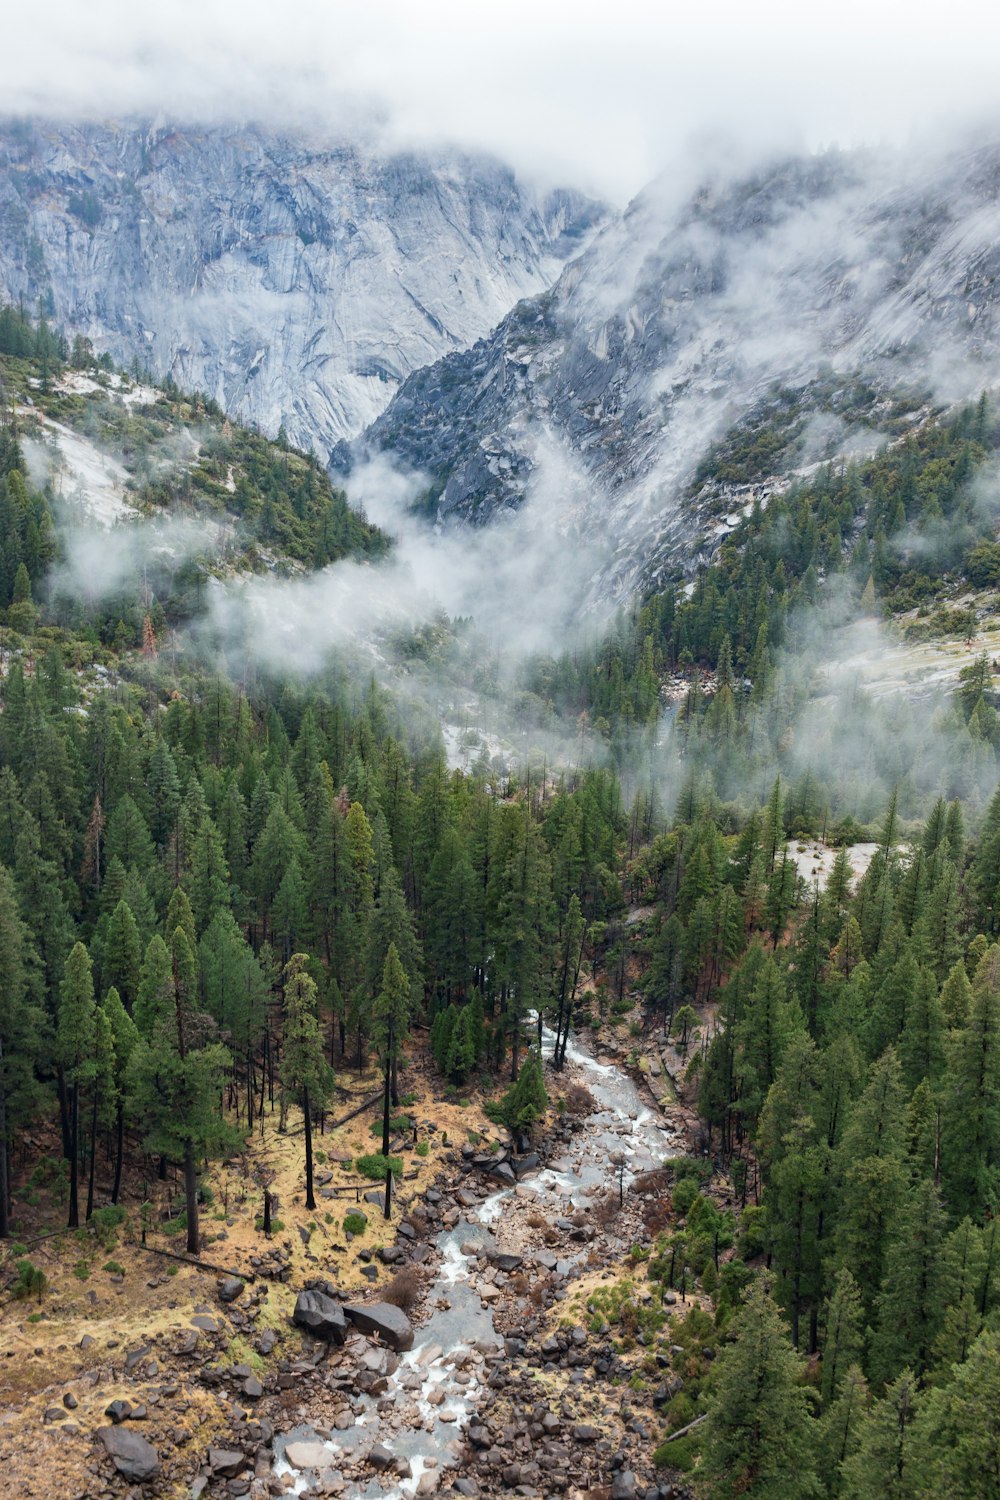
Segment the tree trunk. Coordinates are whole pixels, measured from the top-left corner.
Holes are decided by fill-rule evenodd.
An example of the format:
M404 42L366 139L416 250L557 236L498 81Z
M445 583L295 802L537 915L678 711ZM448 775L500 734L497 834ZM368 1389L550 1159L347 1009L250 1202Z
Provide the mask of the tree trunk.
M385 1186L384 1205L384 1216L387 1221L391 1218L392 1180L392 1170L387 1165Z
M306 1196L305 1205L308 1210L315 1211L316 1205L314 1196L313 1179L313 1164L312 1127L309 1094L308 1089L303 1089L303 1100L305 1151Z
M65 1080L62 1068L57 1069L57 1091L60 1115L60 1126L64 1158L68 1160L71 1152L71 1138L70 1115Z
M200 1254L199 1215L197 1196L197 1169L193 1141L189 1140L185 1143L184 1160L184 1176L187 1219L187 1253L196 1256Z
M9 1182L6 1101L2 1037L0 1039L0 1239L6 1239L9 1233L8 1222Z
M383 1124L382 1153L387 1159L389 1154L390 1134L391 1073L391 1062L387 1055L385 1067L383 1111Z
M68 1228L79 1228L78 1192L78 1086L75 1082L71 1088L70 1111L70 1186Z
M398 1069L398 1059L394 1056L392 1061L391 1074L391 1100L393 1108L399 1108Z
M98 1111L97 1090L95 1086L92 1113L90 1140L90 1155L87 1202L85 1219L88 1223L93 1213L95 1179L97 1116Z
M116 1205L119 1200L123 1167L124 1145L124 1123L123 1106L119 1099L116 1116L116 1148L115 1171L111 1202Z

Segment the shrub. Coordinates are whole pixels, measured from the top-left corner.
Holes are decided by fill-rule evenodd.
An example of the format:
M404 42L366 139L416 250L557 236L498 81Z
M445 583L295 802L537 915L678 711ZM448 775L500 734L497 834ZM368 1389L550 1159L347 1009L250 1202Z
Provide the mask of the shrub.
M378 1182L384 1181L387 1171L391 1170L394 1176L398 1178L402 1175L403 1165L401 1158L393 1157L387 1157L374 1153L358 1157L355 1163L355 1169L362 1175L370 1180Z
M653 1453L653 1465L659 1468L669 1467L684 1473L690 1472L694 1467L697 1455L697 1448L691 1436L672 1441L668 1440L662 1444Z
M382 1300L391 1303L405 1312L410 1311L419 1300L422 1289L422 1281L420 1275L411 1265L399 1270L382 1291Z
M45 1273L29 1259L22 1259L17 1264L18 1277L12 1288L12 1294L16 1300L26 1300L34 1296L40 1304L48 1283Z
M389 1128L391 1133L412 1130L412 1122L406 1114L389 1118ZM383 1132L383 1122L381 1117L372 1122L370 1129L371 1135L381 1136Z
M86 1259L82 1259L77 1262L73 1268L73 1273L79 1280L84 1281L90 1278L90 1263Z
M367 1227L367 1218L361 1213L351 1212L344 1216L343 1227L345 1232L358 1236L363 1235Z
M103 1269L106 1273L121 1275L125 1275L125 1268L117 1261L111 1259L104 1264Z
M430 1149L430 1145L428 1141L424 1140L418 1142L415 1149L418 1156L423 1157L427 1157Z

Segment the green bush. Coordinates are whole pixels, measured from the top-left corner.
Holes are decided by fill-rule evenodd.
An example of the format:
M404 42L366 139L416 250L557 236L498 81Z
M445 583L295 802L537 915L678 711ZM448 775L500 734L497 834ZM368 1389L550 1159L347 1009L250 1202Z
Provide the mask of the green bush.
M425 1140L417 1142L415 1149L418 1156L425 1158L428 1156L430 1149L430 1143Z
M698 1450L692 1436L664 1442L653 1453L653 1464L659 1468L671 1468L688 1474L694 1468Z
M350 1212L344 1217L343 1226L345 1232L357 1236L363 1235L367 1227L367 1219L363 1214L355 1212Z
M36 1267L30 1259L22 1259L17 1264L18 1277L12 1288L12 1296L18 1300L26 1300L34 1296L40 1304L48 1283L46 1275L40 1268Z
M403 1163L401 1159L396 1157L387 1157L374 1153L358 1157L355 1163L355 1169L362 1175L370 1180L378 1182L383 1182L389 1169L395 1177L401 1177L403 1169Z
M125 1268L117 1261L111 1259L104 1264L103 1269L106 1273L121 1275L125 1275Z
M410 1131L413 1123L407 1115L401 1115L390 1118L389 1125L390 1132ZM372 1122L370 1129L371 1135L381 1136L383 1132L383 1122L381 1118Z

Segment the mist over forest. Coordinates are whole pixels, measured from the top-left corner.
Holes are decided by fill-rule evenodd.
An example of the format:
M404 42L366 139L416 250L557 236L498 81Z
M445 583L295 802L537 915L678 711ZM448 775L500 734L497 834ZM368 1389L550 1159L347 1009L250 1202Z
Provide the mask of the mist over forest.
M10 17L0 58L0 1467L16 1500L339 1495L351 1500L524 1495L532 1500L775 1500L997 1496L1000 1332L1000 124L994 99L1000 25L961 0L947 18L848 3L835 17L725 6L704 18L514 0L497 15L452 4L269 8L220 0L154 12L104 0Z

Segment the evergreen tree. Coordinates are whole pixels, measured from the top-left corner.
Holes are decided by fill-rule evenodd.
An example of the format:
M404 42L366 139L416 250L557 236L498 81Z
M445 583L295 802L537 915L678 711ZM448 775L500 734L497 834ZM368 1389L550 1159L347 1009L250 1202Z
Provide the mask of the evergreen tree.
M95 1009L91 959L84 944L76 942L66 961L60 997L56 1038L57 1055L69 1094L70 1142L70 1186L68 1228L79 1227L78 1176L79 1168L80 1089L92 1083L95 1076Z
M750 1286L731 1326L733 1341L722 1349L717 1361L709 1404L701 1471L706 1496L716 1500L739 1496L758 1497L762 1500L795 1500L822 1493L814 1468L814 1436L809 1392L802 1387L803 1362L793 1349L782 1317L772 1298L769 1278L760 1275Z
M313 1185L312 1112L324 1108L333 1088L333 1072L325 1058L322 1037L317 1016L317 986L307 971L308 956L295 953L284 969L283 1051L281 1064L282 1118L291 1099L302 1107L304 1121L305 1155L306 1208L313 1212L316 1207Z

